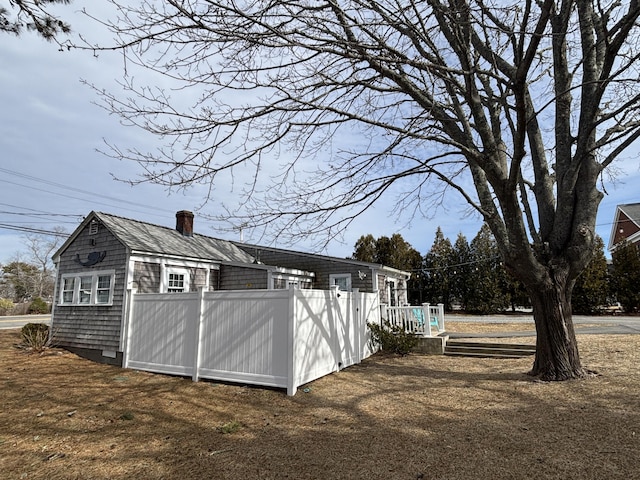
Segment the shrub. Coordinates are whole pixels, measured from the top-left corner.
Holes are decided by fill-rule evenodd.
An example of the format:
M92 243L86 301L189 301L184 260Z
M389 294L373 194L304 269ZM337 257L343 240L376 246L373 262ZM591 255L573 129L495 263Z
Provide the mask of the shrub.
M408 354L418 344L418 339L414 334L406 332L401 326L391 324L385 320L382 325L367 323L371 333L371 342L375 345L380 347L382 351L390 352L404 356Z
M21 332L24 346L29 349L38 352L43 351L49 344L49 329L48 325L40 323L28 323L22 327Z
M33 300L29 306L28 313L31 314L45 314L49 313L49 307L45 301L42 298L38 297Z
M0 315L5 315L14 308L14 302L9 299L4 298L0 298Z

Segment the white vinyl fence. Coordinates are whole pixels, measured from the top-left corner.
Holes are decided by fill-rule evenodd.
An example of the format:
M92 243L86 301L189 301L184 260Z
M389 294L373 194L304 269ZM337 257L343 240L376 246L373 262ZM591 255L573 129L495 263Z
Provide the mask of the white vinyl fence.
M223 291L161 294L139 294L130 291L127 328L125 332L124 367L163 373L190 376L196 381L201 378L286 388L289 395L294 395L299 386L330 373L357 363L372 354L367 322L381 323L378 295L370 293L291 289L286 290Z

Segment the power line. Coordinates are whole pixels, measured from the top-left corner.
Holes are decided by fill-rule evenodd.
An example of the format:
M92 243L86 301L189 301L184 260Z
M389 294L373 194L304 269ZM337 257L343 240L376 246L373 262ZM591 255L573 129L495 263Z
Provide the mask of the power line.
M15 176L31 181L36 182L64 190L91 196L93 198L101 198L113 202L121 203L130 206L131 204L130 200L125 200L112 196L97 193L66 185L16 171L0 167L0 172ZM10 181L5 179L0 179L0 181L18 186L35 190L76 200L87 201L87 199L39 188L32 186ZM136 206L151 210L155 212L159 211L158 207L135 202ZM104 202L95 202L100 204L117 208L123 208L118 206L109 204ZM127 210L140 213L147 213L131 208L126 208Z
M67 238L69 235L68 233L58 232L51 230L46 230L38 229L30 227L24 227L0 223L0 229L12 230L27 233L33 233L38 234L55 236L63 238Z
M72 214L66 214L44 213L30 213L18 212L0 211L0 214L13 215L27 216L31 216L35 217L37 216L72 217L81 217L84 215Z

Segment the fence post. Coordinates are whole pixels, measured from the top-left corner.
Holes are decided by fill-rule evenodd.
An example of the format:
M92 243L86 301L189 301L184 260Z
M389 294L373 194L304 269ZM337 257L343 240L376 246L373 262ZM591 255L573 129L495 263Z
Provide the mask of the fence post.
M129 349L131 334L131 322L133 321L134 303L133 299L137 291L134 287L127 290L126 308L124 316L125 321L123 326L124 330L123 335L123 342L124 344L122 349L123 353L123 368L128 368L129 356Z
M381 328L384 324L384 320L390 321L388 317L387 306L388 305L380 303L380 324Z
M445 319L444 304L440 303L438 305L438 312L439 326L441 331L445 331Z
M205 288L201 285L198 289L198 304L196 320L196 328L195 337L194 356L192 377L192 381L197 382L199 378L200 358L201 345L202 341L201 335L202 327L204 304L204 298Z
M432 336L431 329L430 303L423 303L422 306L423 318L425 323L426 331L426 332L430 338Z
M354 333L353 339L355 343L355 353L358 364L362 359L362 350L361 345L366 325L363 324L361 310L361 302L360 293L358 288L354 288L352 291L351 301L352 315L352 320L351 324L354 329L356 329Z
M337 285L331 285L330 290L329 299L327 311L329 324L327 326L329 333L331 353L333 362L333 371L339 371L341 358L340 357L340 348L338 334L338 321L340 318L340 307L338 299L341 297L341 293ZM351 295L350 292L342 292L342 295L347 295L348 301Z
M287 395L294 396L297 390L297 360L296 331L298 322L296 305L295 288L293 284L291 284L289 290L288 325L288 368L287 391Z

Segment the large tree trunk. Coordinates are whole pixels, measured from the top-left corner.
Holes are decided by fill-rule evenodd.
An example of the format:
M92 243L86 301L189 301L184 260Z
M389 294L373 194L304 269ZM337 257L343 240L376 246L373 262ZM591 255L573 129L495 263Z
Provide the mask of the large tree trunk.
M567 287L566 276L561 275L528 289L533 308L533 312L537 335L535 361L530 374L546 381L558 381L584 377L587 373L581 364L572 318L570 291Z

